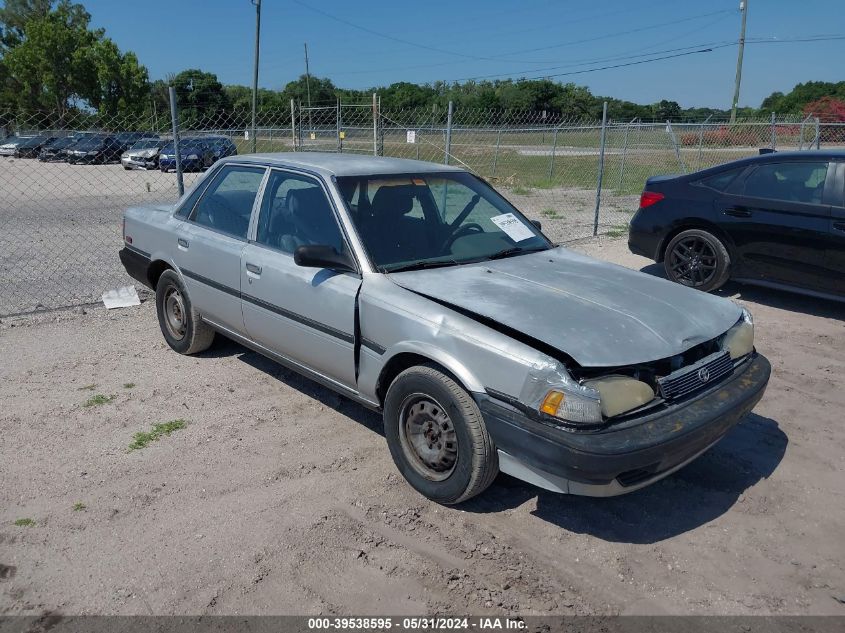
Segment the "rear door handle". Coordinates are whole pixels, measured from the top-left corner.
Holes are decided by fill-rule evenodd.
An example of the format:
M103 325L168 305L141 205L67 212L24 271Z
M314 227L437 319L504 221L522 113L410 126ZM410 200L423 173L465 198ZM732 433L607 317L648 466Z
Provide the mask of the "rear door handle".
M725 209L723 213L728 216L746 218L752 216L752 211L745 207L730 207Z
M840 222L838 221L833 223L833 228L836 230L845 232L845 222Z
M246 263L246 268L248 272L256 276L260 276L262 271L262 267L251 263Z
M177 244L179 248L184 249L188 249L189 245L188 241L182 238L178 238L177 240Z

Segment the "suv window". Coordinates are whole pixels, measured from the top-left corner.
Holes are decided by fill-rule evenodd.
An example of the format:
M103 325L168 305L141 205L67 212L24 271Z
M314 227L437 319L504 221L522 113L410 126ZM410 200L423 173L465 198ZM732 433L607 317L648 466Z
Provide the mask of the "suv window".
M826 162L801 162L765 164L758 166L746 179L744 187L744 194L748 196L811 204L821 204L828 165Z
M199 224L242 239L246 238L252 207L265 172L264 168L245 167L227 167L221 170L214 180L206 189L189 218Z
M274 170L271 174L266 187L258 222L256 242L292 254L301 245L328 245L334 247L339 253L343 251L344 241L331 205L320 183L311 177Z

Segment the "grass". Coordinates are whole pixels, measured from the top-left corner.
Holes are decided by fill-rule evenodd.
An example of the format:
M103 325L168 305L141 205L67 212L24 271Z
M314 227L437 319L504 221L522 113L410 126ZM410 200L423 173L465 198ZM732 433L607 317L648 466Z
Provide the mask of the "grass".
M96 384L90 384L78 388L77 390L82 391L87 390L91 391L95 390L98 385Z
M86 510L86 505L81 502L75 502L72 509L77 512Z
M144 448L152 442L157 441L163 436L168 436L174 431L186 428L187 422L182 419L178 419L154 425L150 432L136 432L128 448L129 451L139 450Z
M605 235L615 238L622 237L628 234L628 225L616 225L605 231Z
M35 521L30 518L20 518L14 521L14 525L20 527L31 527L36 525Z
M548 208L542 210L541 213L544 217L551 219L557 219L561 217L555 209Z
M136 385L135 383L131 382L127 383L124 383L123 387L126 389L131 389L135 387Z
M82 406L87 408L91 407L98 406L112 402L116 397L116 395L111 395L107 396L102 394L96 394L87 400Z
M527 188L520 185L517 185L513 187L512 186L511 190L513 194L518 195L524 196L530 194L530 190Z

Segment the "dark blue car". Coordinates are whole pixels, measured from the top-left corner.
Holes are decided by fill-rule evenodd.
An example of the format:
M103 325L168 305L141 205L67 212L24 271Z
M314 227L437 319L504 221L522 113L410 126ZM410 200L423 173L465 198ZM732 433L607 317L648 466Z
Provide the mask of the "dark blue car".
M196 138L185 138L180 140L180 157L182 170L186 172L193 171L203 171L212 165L215 161L213 152L205 140ZM174 144L171 140L161 150L159 157L159 167L163 173L176 169L176 161Z

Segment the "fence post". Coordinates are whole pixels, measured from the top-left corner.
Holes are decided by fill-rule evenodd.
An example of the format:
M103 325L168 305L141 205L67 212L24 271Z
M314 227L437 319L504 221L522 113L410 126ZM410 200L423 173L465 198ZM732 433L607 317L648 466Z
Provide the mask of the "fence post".
M296 152L297 150L296 119L295 118L295 107L294 100L292 97L290 101L291 115L291 127L293 147L293 151Z
M666 120L666 126L667 132L673 145L679 165L683 173L688 172L682 158L679 145L676 137L673 130L670 120Z
M699 131L698 145L697 168L699 171L701 168L703 153L703 142L705 125L708 123L712 115L708 115L708 117L704 120L700 126Z
M816 150L820 150L820 118L815 116L815 146Z
M169 88L170 107L171 113L176 171L177 185L179 196L184 195L184 184L181 163L181 159L179 143L178 120L175 87L171 86Z
M337 100L336 133L337 149L338 153L342 153L342 146L341 129L342 125L341 114L341 106L342 108L340 97Z
M598 172L594 220L593 235L597 235L599 219L602 186L605 158L606 133L607 123L607 102L605 101L603 105L602 123L600 144Z
M497 132L497 137L495 150L492 168L492 172L491 176L495 177L496 173L498 157L500 145L501 135L501 128Z
M776 148L776 115L774 111L771 114L771 148L774 152Z
M378 157L378 116L379 118L378 107L377 94L374 92L372 95L372 102L373 124L373 155Z
M556 126L554 130L553 141L553 145L551 154L550 159L548 177L549 182L552 182L554 162L556 150L558 134L559 126Z
M444 163L448 165L450 161L452 127L453 111L453 103L450 99L448 103L447 120Z

